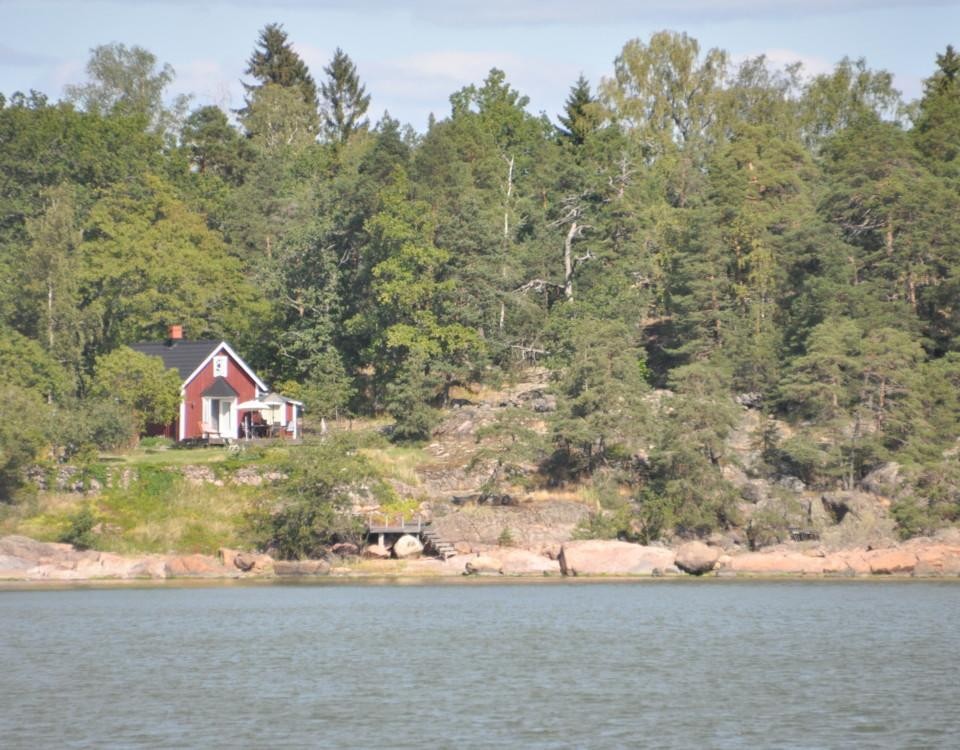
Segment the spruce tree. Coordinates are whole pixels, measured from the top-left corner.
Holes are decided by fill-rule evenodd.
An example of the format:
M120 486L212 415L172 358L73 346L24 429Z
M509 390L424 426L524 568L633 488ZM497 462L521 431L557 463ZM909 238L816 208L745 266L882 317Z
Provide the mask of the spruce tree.
M575 84L571 87L569 95L565 103L564 114L557 116L562 127L558 128L561 140L577 145L581 145L590 133L596 130L599 124L599 116L596 109L598 102L592 95L589 83L585 77L581 74Z
M300 92L311 113L317 113L319 104L316 84L306 64L293 49L281 24L272 23L266 26L260 33L257 49L251 54L245 74L253 76L259 83L253 84L243 83L248 95L244 109L239 111L242 116L249 111L254 93L262 87L272 84L286 88L297 88ZM312 124L315 132L319 132L319 120L318 115Z
M369 123L364 117L369 106L370 98L360 81L355 65L346 53L338 47L329 65L324 68L328 78L321 86L321 91L324 98L324 131L329 141L337 143L345 143L353 133L367 128Z
M960 151L960 56L949 44L944 53L937 56L938 70L925 81L925 92L919 104L919 114L913 134L915 144L928 160L931 170L938 174L954 177L958 176L958 155Z

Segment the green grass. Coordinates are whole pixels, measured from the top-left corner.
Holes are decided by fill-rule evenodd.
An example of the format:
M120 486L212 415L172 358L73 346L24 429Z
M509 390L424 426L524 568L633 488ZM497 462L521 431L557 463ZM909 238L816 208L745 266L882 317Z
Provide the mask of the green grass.
M257 489L239 486L190 485L175 473L155 471L153 476L126 489L112 488L91 499L74 494L50 494L39 497L32 509L25 509L22 518L8 518L3 525L3 533L19 533L44 541L56 541L70 528L71 520L83 507L89 507L96 517L98 524L94 545L98 550L120 553L169 552L214 554L219 547L248 547L247 513L253 508Z
M421 483L420 479L416 472L417 467L429 461L429 456L423 452L419 447L392 446L363 448L359 450L378 470L384 478L395 480L417 488Z
M215 463L225 460L230 453L223 447L214 447L171 449L141 448L122 454L101 454L100 460L110 464L169 466L199 465Z
M40 493L20 505L8 506L0 517L0 534L23 534L42 541L57 541L70 529L72 520L87 506L96 518L94 548L119 553L169 552L214 554L219 547L251 548L252 542L248 519L258 502L266 498L264 487L247 487L226 481L223 487L210 484L194 485L185 480L180 470L187 465L209 465L218 478L227 480L236 470L250 466L265 471L282 464L293 451L310 450L309 443L302 446L276 445L234 452L219 447L171 448L160 445L141 447L126 453L100 456L103 490L92 497L71 493ZM421 483L415 469L430 458L420 448L391 446L374 429L356 431L359 444L366 446L358 449L377 469L381 475L416 489ZM397 497L385 509L406 516L414 515L420 501L409 497Z

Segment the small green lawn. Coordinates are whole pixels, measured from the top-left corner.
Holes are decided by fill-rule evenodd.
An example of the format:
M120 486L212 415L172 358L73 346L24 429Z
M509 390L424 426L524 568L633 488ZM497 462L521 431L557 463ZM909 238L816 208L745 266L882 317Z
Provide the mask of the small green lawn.
M101 454L100 458L105 464L112 465L120 464L133 465L166 465L173 466L194 465L216 463L224 460L231 454L223 447L199 447L197 448L136 448L128 453L120 454Z

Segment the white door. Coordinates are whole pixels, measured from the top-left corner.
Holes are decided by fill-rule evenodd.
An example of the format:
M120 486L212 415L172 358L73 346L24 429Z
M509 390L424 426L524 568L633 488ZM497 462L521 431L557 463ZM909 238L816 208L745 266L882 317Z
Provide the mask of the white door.
M233 399L218 399L219 407L219 434L224 437L236 437L236 428L233 417Z
M237 438L237 429L234 406L237 399L229 398L225 399L209 398L206 407L208 417L206 421L210 428L211 432L222 437Z

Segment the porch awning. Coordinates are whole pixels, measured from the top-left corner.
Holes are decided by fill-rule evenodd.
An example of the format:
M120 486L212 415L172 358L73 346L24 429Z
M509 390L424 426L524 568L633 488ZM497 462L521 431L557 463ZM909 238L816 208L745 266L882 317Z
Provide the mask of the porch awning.
M234 389L224 377L217 377L210 386L203 391L201 395L204 397L219 398L234 398L238 396L238 392Z

